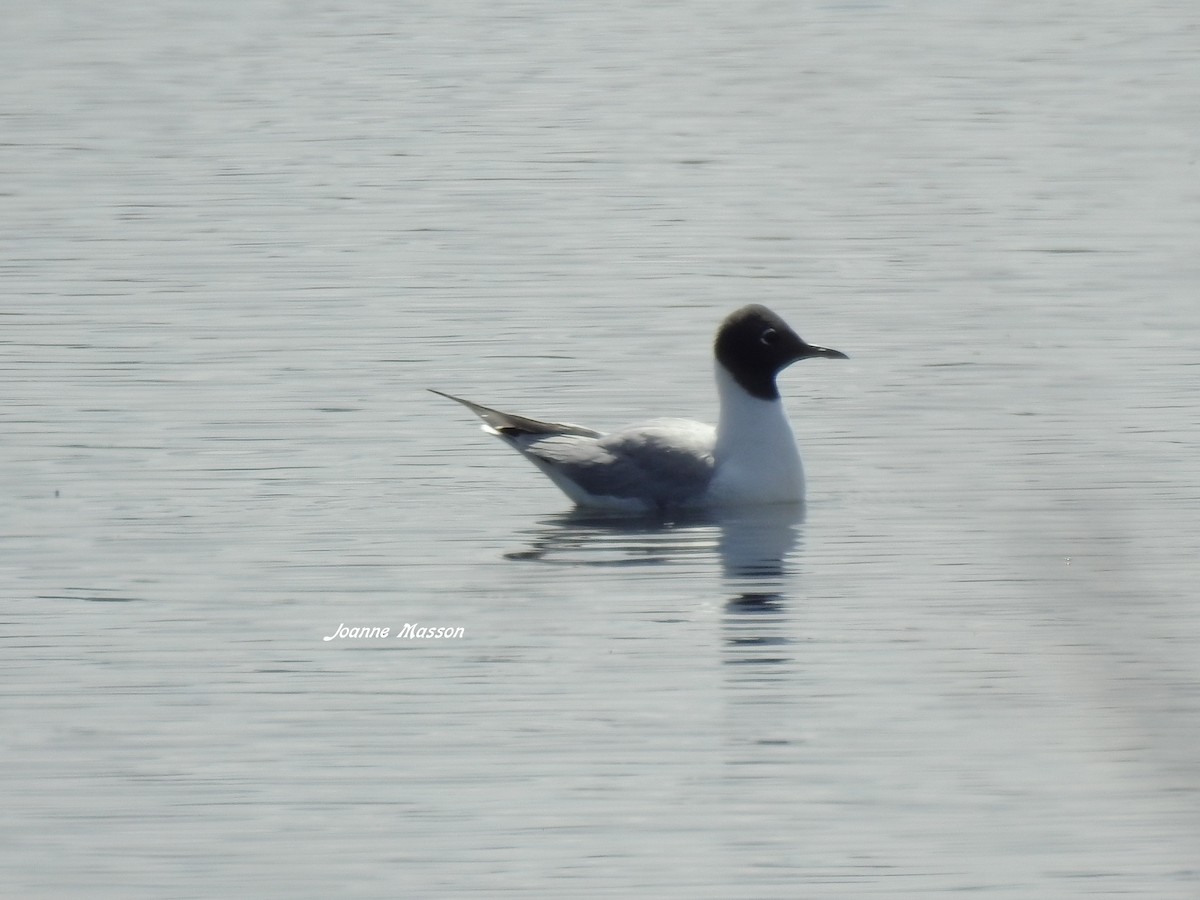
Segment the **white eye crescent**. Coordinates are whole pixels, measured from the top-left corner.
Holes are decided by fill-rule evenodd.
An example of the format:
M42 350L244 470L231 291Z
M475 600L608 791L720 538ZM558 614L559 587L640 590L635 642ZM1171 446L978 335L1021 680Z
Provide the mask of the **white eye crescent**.
M777 331L772 328L766 328L760 336L760 341L763 345L770 346L774 345L777 341L779 336Z

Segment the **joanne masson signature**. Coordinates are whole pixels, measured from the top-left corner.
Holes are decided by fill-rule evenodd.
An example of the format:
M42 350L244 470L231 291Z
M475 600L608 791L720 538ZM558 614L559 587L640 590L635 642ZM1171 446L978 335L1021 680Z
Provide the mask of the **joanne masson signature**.
M465 637L465 627L429 627L414 623L405 623L393 637L391 627L363 626L348 626L343 622L332 634L322 637L325 642L341 639L455 639Z

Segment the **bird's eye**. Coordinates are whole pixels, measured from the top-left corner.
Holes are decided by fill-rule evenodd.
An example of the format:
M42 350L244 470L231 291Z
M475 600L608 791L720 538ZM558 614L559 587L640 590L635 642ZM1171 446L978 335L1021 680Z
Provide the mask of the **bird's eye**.
M768 328L763 331L760 337L760 341L763 345L772 346L777 342L779 336L777 331L772 328Z

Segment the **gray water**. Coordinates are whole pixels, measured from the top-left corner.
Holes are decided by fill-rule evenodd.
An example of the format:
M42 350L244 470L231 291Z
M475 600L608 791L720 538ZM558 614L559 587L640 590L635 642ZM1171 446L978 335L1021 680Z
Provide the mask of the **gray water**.
M105 898L495 896L1193 898L1200 895L1200 609L1197 602L1200 175L1200 15L1192 2L561 3L178 2L8 4L0 85L0 415L1 889L6 896ZM746 301L772 305L806 337L852 357L800 363L781 380L810 474L806 517L763 512L662 523L581 518L543 477L427 386L532 415L610 427L657 414L714 417L709 347L716 322ZM341 625L389 630L389 637L325 639ZM450 638L400 638L406 625L463 631Z

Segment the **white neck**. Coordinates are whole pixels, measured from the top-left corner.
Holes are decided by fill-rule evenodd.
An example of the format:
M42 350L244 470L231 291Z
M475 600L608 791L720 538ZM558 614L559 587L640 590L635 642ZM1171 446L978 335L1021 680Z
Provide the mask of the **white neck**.
M711 492L724 502L735 503L797 502L804 498L804 476L799 452L781 400L762 400L747 393L721 364L716 363L716 374L720 411L714 450L715 472Z

